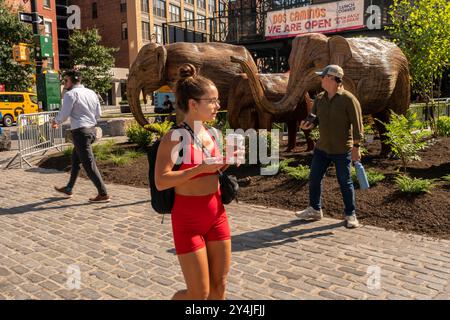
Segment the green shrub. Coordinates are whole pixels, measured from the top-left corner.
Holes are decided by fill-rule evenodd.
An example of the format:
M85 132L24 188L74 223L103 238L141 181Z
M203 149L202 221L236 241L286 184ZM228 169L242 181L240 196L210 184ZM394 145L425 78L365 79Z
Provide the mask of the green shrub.
M70 157L72 155L74 147L72 146L68 146L63 152L64 156L66 156Z
M443 175L442 180L444 180L444 184L448 186L450 186L450 174L448 174L444 176Z
M437 124L437 132L439 136L450 136L450 117L448 116L441 116L437 121L436 126Z
M123 156L133 159L138 158L143 155L144 155L144 153L136 151L126 151L123 155Z
M288 166L283 169L283 172L295 179L301 181L303 181L308 180L310 172L310 168L308 166L300 165L296 166L298 167L290 167Z
M113 164L117 166L121 166L127 164L131 161L131 158L124 155L120 155L112 154L109 156L109 160L114 163Z
M320 133L318 128L317 126L313 129L312 130L310 134L310 138L314 141L316 142L318 141L320 137Z
M424 193L431 193L430 191L434 186L434 179L429 179L411 178L405 175L400 175L396 177L395 181L399 189L403 193L415 194Z
M272 165L265 167L268 168L273 168L275 172L278 168L278 172L282 172L297 180L301 181L308 180L310 172L310 168L307 166L299 165L295 167L292 167L288 165L294 161L296 160L293 158L290 158L280 161L278 165Z
M169 132L173 125L173 122L170 122L166 117L166 120L164 122L160 123L156 122L151 124L146 125L145 128L146 129L156 134L156 139L160 139L168 132Z
M271 171L274 172L276 171L276 173L284 172L284 169L290 166L288 164L295 160L294 158L289 158L279 162L278 164L271 164L264 166L266 169Z
M114 140L108 140L104 142L97 144L92 147L94 155L97 160L107 160L110 156L112 153L112 149L115 143Z
M153 142L154 138L154 133L149 131L137 124L132 125L128 130L127 128L126 134L130 142L135 143L141 148L145 149L148 146Z
M385 177L383 174L376 171L372 169L367 169L366 172L367 178L370 186L376 185L379 182L385 179ZM354 183L358 183L358 181L355 169L353 167L352 169L351 176Z
M387 131L385 134L386 138L386 143L390 146L393 153L401 159L404 172L406 172L406 167L408 163L415 160L420 161L420 157L417 152L426 148L427 142L423 140L431 134L428 131L421 129L422 125L416 118L418 116L414 113L409 112L406 117L403 115L398 115L393 112L391 114L389 123L383 123Z

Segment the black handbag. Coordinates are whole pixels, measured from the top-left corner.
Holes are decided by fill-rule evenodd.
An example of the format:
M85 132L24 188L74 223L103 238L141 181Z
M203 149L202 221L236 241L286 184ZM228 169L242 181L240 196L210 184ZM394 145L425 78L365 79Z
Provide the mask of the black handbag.
M239 189L239 185L237 179L234 175L227 175L226 173L219 170L219 178L221 197L223 204L228 204L235 200L238 202L237 196ZM180 125L189 131L194 141L203 151L209 158L211 155L207 149L203 145L188 124L184 122ZM214 135L212 136L215 141Z
M239 185L237 179L234 175L227 175L226 173L220 172L219 175L220 190L221 194L222 202L224 204L228 204L232 202L234 200L238 201L237 195L239 190Z

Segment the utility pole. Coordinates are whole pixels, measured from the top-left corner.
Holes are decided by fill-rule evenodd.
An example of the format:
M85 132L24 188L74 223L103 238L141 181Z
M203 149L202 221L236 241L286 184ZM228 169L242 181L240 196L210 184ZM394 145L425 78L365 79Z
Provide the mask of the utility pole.
M31 0L32 21L33 35L37 37L40 33L39 32L39 16L37 8L37 4L36 0ZM38 75L42 73L42 60L41 55L39 55L35 54L36 68L36 79L38 79ZM39 86L36 87L39 88Z

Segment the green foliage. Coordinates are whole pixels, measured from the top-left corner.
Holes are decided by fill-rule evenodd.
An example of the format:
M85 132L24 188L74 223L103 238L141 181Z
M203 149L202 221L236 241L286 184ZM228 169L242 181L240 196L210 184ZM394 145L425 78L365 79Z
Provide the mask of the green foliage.
M114 149L114 140L109 140L101 144L97 144L93 146L93 151L95 156L97 160L106 161L111 161L114 165L119 166L125 165L129 163L134 159L140 157L144 153L132 150L128 151L124 151L123 149Z
M308 180L310 173L310 169L308 166L300 165L296 166L298 167L288 167L290 166L285 167L282 171L293 178L300 181L304 181Z
M147 147L153 142L154 138L154 133L144 128L137 124L133 124L130 128L127 129L126 134L130 142L135 143L141 148L145 149Z
M112 154L109 157L109 159L113 164L117 166L121 166L127 164L131 161L131 158L124 155L120 155Z
M161 139L167 132L169 132L173 125L173 122L170 122L166 117L166 119L165 121L160 123L156 122L151 124L145 125L145 129L147 129L147 130L155 133L157 139Z
M70 55L72 65L78 68L82 76L84 85L99 94L107 92L111 88L112 76L110 70L114 65L115 59L113 55L117 50L116 48L108 48L100 45L101 39L97 29L88 29L84 31L76 30L69 37Z
M395 180L397 186L402 193L414 194L425 193L431 193L430 189L431 190L434 186L434 179L429 179L411 178L405 175L398 175Z
M383 123L388 131L385 134L387 139L386 143L390 145L392 152L401 159L403 168L406 173L406 165L412 161L421 161L419 154L418 156L418 151L422 150L426 147L427 143L424 139L430 135L430 132L422 129L415 129L421 126L420 122L416 118L416 113L411 113L407 114L408 118L403 115L398 115L392 112L389 123Z
M280 161L278 165L270 165L265 168L272 169L274 170L272 171L278 170L278 172L280 172L284 173L297 180L302 181L308 180L310 172L310 168L307 166L299 165L295 167L292 167L288 165L296 160L293 158L289 158L284 160Z
M70 157L72 155L74 147L72 146L68 146L63 152L64 156Z
M28 91L28 89L32 87L32 81L33 67L30 65L23 65L16 63L13 59L13 45L21 43L33 44L31 25L19 22L17 13L13 13L12 8L6 4L5 0L0 0L0 83L5 84L6 87L6 91Z
M410 63L410 68L413 90L423 97L430 96L432 99L433 91L433 85L436 79L440 79L444 71L450 65L450 2L447 0L415 0L413 3L409 0L395 0L389 11L392 21L392 25L386 28L394 40L394 41L404 52Z
M364 127L364 133L367 134L373 134L371 135L375 134L375 132L373 128L373 125L371 124L365 124Z
M318 141L320 137L320 133L318 128L317 126L313 129L312 130L310 134L311 139L316 142Z
M445 185L448 186L450 186L450 174L448 174L444 176L443 175L442 180L443 180Z
M375 185L379 182L385 179L385 177L383 174L376 171L372 169L368 169L367 171L366 169L366 175L370 186L374 186ZM351 175L353 182L354 183L358 183L358 181L355 169L353 168L352 167Z
M103 143L94 145L92 147L94 155L97 160L108 160L108 159L112 153L114 144L115 144L114 140L110 139L112 140L108 140Z
M450 117L448 116L442 116L440 117L439 117L436 124L437 126L437 132L439 136L450 136Z

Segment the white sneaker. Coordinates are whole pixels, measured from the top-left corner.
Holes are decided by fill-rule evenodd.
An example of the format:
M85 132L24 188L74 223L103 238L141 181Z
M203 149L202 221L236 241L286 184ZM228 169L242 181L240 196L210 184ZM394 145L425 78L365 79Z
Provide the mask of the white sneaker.
M346 226L348 228L358 228L360 225L357 219L355 214L349 216L345 216Z
M303 210L299 211L298 210L295 214L297 218L305 220L315 220L317 221L322 219L323 217L323 213L321 209L320 210L316 210L310 206L309 207Z

